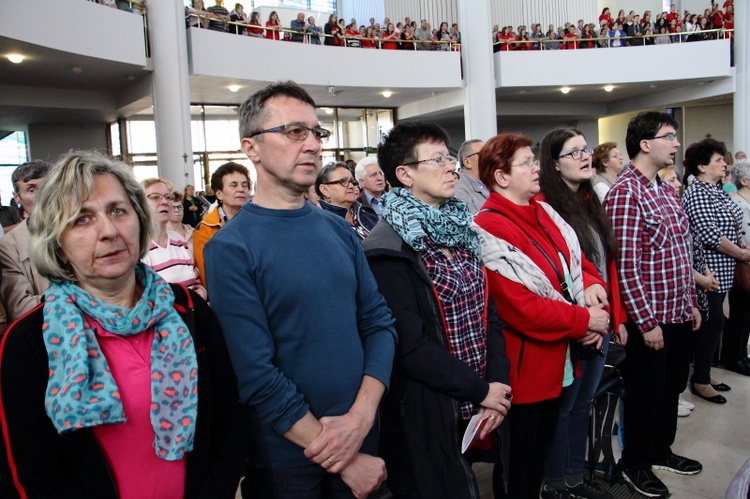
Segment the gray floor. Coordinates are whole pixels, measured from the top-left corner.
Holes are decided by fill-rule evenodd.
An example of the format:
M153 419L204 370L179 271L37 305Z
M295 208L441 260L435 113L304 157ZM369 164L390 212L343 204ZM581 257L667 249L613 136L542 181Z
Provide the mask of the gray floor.
M711 371L715 381L724 382L733 388L725 394L728 402L722 406L701 400L686 391L683 397L697 406L690 416L678 419L678 432L673 452L698 460L704 465L703 472L693 476L681 476L665 471L656 471L657 476L667 485L674 499L719 499L723 498L730 481L750 456L750 378L741 375L715 368ZM492 499L491 474L491 466L477 464L475 467L482 491L482 499ZM617 493L617 497L643 497L638 493L621 495Z

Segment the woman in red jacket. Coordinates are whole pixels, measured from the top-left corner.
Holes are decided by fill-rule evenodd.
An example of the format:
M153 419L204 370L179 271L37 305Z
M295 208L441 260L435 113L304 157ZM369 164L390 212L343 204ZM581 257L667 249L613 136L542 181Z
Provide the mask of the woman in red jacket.
M382 36L382 49L391 50L397 50L397 44L396 40L400 39L399 33L396 33L393 23L388 23L386 32Z
M609 324L609 314L597 306L585 305L606 294L596 269L582 254L575 232L547 203L532 198L539 193L539 164L531 150L532 140L524 135L502 133L488 141L479 154L479 177L492 192L475 219L478 231L484 240L482 255L488 274L491 295L505 324L506 353L511 365L510 378L514 396L513 410L509 411L510 437L509 497L522 499L539 497L547 449L553 440L558 417L561 391L574 382L574 365L570 355L571 341L599 349Z
M278 40L280 39L280 33L281 27L278 15L276 11L272 11L269 16L268 20L265 24L267 28L265 31L265 38L269 39Z
M594 297L588 306L611 306L612 315L610 323L619 342L624 344L627 334L624 324L626 317L619 298L618 281L614 261L617 251L617 243L609 220L603 209L591 182L596 173L592 163L593 151L580 131L569 127L551 131L542 141L540 147L540 181L542 193L536 199L545 200L573 229L583 252L596 266L599 273L607 284L608 294ZM554 440L548 451L545 468L545 491L567 491L571 496L586 497L601 497L602 491L595 483L584 480L584 468L591 401L601 378L610 337L609 333L603 338L603 347L599 354L584 351L578 354L580 373L571 385L563 389L557 427Z
M602 13L599 17L599 24L601 25L602 20L607 22L607 26L610 30L611 29L613 21L609 7L605 7L602 12Z

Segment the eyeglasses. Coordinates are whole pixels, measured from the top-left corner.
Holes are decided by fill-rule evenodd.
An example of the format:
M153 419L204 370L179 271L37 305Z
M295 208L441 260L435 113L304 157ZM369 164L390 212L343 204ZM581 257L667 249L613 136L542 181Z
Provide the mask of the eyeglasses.
M421 163L430 162L434 161L438 166L443 167L448 163L454 166L458 164L458 160L453 156L449 155L445 156L441 154L434 158L420 160L408 163L404 163L404 165L413 165Z
M177 211L181 211L185 208L181 205L173 205L173 210Z
M151 193L147 195L147 198L154 201L160 201L163 199L167 199L165 200L170 201L174 200L174 195L170 194L152 193Z
M331 181L323 183L323 185L328 185L337 184L337 183L346 188L349 186L358 187L359 185L355 179L353 178L342 178L340 179Z
M513 164L509 166L512 167L523 167L531 169L532 168L537 168L541 165L538 159L531 158L531 159L519 164Z
M568 153L559 155L554 158L556 159L560 159L564 157L569 156L573 159L579 159L585 154L592 155L594 151L594 148L590 146L587 146L579 150L575 150Z
M677 138L676 134L672 133L668 133L660 136L656 136L649 140L660 139L665 139L670 142L674 142Z
M286 124L251 133L250 137L254 137L261 134L268 133L282 133L289 139L295 141L302 141L306 139L311 131L316 140L320 143L326 143L331 134L332 133L328 130L318 126L312 128L299 124Z

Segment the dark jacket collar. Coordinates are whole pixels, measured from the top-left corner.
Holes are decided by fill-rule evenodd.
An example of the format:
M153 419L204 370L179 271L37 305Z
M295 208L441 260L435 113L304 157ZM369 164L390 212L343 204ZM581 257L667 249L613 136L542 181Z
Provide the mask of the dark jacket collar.
M368 257L388 257L401 258L406 260L412 265L419 276L430 286L432 286L432 281L429 276L428 272L418 252L409 246L398 234L388 222L381 220L362 243L363 250Z

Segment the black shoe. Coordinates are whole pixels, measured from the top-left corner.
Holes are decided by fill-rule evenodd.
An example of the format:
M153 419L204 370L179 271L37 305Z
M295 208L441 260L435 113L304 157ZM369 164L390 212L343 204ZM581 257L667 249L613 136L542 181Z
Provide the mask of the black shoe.
M571 498L594 499L614 499L613 495L603 490L594 482L584 478L583 481L574 486L567 486L567 491Z
M541 499L568 499L571 497L565 489L546 488L544 485L542 488L541 495Z
M712 387L718 392L726 392L731 390L731 386L724 384L726 383L718 383L716 384L711 384Z
M713 403L720 404L725 404L727 401L727 399L721 395L718 394L714 396L710 397L705 396L701 394L695 387L691 382L690 389L692 394L702 399Z
M648 497L668 497L669 491L665 484L655 475L651 469L645 469L631 470L627 468L623 468L622 473L624 479L633 486L637 492Z
M724 365L724 369L746 376L750 376L750 362L746 359L743 360L725 363Z
M671 453L669 457L662 462L652 465L652 469L666 470L675 473L683 475L694 475L699 473L702 469L702 464L695 460Z

